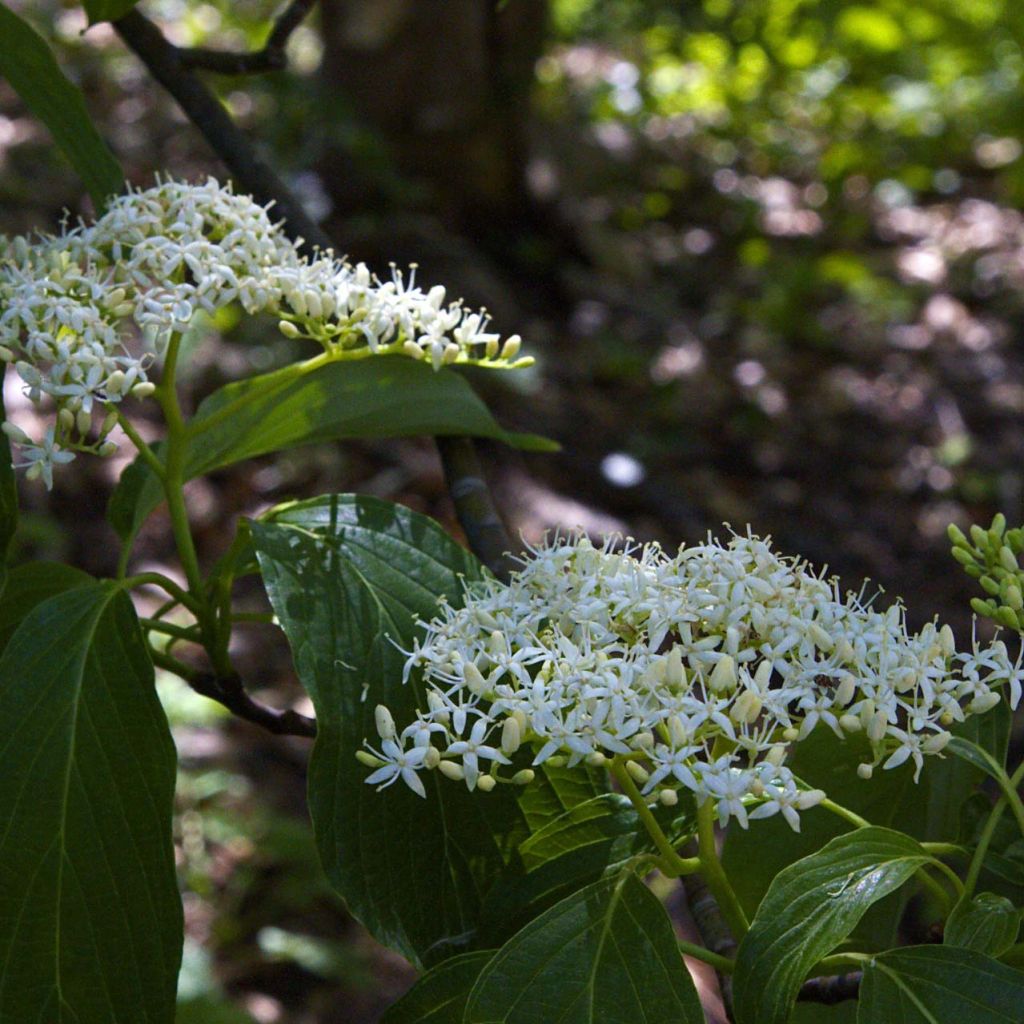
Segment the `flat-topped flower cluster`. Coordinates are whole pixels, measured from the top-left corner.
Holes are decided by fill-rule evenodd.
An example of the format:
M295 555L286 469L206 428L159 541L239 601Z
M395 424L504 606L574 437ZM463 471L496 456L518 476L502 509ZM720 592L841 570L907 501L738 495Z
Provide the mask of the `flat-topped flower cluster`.
M69 461L77 450L108 454L114 448L106 438L117 419L110 413L129 393L141 397L153 391L147 375L174 333L184 330L198 310L210 313L236 302L249 314L275 314L285 336L311 338L340 358L399 353L438 367L454 363L522 367L533 360L519 358L520 339L492 333L487 316L448 299L441 285L425 291L415 284L415 268L407 277L393 268L390 280L379 280L362 264L352 265L327 252L306 258L261 205L211 178L201 185L169 180L113 198L106 212L94 223L66 226L59 234L0 240L0 359L14 365L32 402L51 401L57 409L55 421L42 438L31 439L10 424L6 432L22 446L22 465L51 485L53 463Z
M786 765L790 749L817 728L831 729L839 738L864 732L872 755L858 768L861 777L911 761L918 777L926 756L942 752L953 724L990 709L1005 697L1016 708L1024 672L1001 640L958 653L951 628L932 623L917 633L909 632L902 604L879 610L861 594L841 594L836 581L815 573L804 561L777 555L768 541L749 534L682 548L672 557L656 544L640 546L613 537L597 548L584 536L555 537L533 551L507 585L494 581L469 586L462 607L443 606L408 656L404 675L421 672L429 705L399 731L386 707L376 710L380 747L360 752L360 760L374 769L366 782L386 786L400 778L423 796L422 771L436 770L473 788L492 790L498 782L529 782L533 773L512 763L523 746L533 752L532 763L622 763L650 801L674 806L682 789L715 803L721 824L781 814L798 831L800 811L819 802L826 794L802 789Z

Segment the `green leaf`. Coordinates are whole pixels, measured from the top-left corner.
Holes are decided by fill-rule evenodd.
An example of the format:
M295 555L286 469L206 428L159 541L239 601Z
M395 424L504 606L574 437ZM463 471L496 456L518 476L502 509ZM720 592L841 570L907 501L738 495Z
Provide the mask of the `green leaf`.
M87 574L69 565L49 562L33 562L14 568L9 574L6 587L0 597L0 652L5 647L21 622L42 601L75 587L91 582L92 578Z
M965 761L994 779L998 780L1005 774L1001 765L994 756L977 743L961 737L954 736L947 745L946 751Z
M492 438L522 449L551 450L554 444L534 435L514 434L503 430L465 380L452 370L435 371L421 363L397 355L356 361L323 361L323 357L229 384L204 400L187 427L186 480L244 460L304 444L356 438L425 435L464 435ZM123 477L111 500L108 517L122 538L128 537L163 499L159 484L150 470L137 460Z
M942 945L926 945L892 950L873 958L865 969L860 994L858 1024L1011 1024L1020 1024L1024 1005L1024 974L973 950Z
M519 932L502 947L484 969L471 993L464 1020L466 1024L633 1024L639 1021L703 1024L704 1018L694 985L680 955L671 923L659 900L629 871L593 884L564 899Z
M736 1020L741 1024L785 1024L800 987L812 967L846 938L871 905L900 886L921 866L932 860L918 842L900 832L869 826L833 839L819 852L801 860L782 871L771 884L738 951L734 988Z
M528 871L546 861L563 855L580 847L635 833L638 829L638 817L629 800L620 794L608 793L577 804L524 840L519 847L519 853Z
M124 183L121 167L90 121L81 91L64 76L47 44L28 24L4 5L0 5L0 76L6 79L33 113L49 130L55 142L68 158L90 193L97 208L101 209L109 197L122 191Z
M0 659L0 685L5 711L0 720L0 820L4 825L0 842L0 998L4 1020L86 1024L171 1024L182 939L182 911L176 883L171 830L176 754L154 687L153 671L130 599L115 583L93 581L38 603L17 629Z
M139 0L83 0L83 6L88 17L90 26L106 21L115 21L122 17L134 8Z
M380 1024L462 1024L468 996L482 969L494 955L493 950L463 954L449 959L435 967L418 980L414 987L385 1013Z
M862 733L840 741L827 727L821 726L796 746L786 765L809 786L823 789L833 800L881 827L895 827L921 841L948 841L959 833L961 811L983 777L977 768L955 757L928 757L919 782L913 782L914 767L908 764L894 770L876 770L871 780L861 780L856 773L857 764L871 760L870 747ZM785 867L821 848L829 840L849 831L849 824L821 807L801 814L801 832L795 835L780 816L760 821L756 829L729 829L722 859L747 915L753 915L774 877ZM900 892L872 907L855 930L855 937L869 948L885 948L895 943L907 893ZM1002 704L984 715L972 716L951 730L957 735L982 744L1005 757L1010 722Z
M609 793L579 804L524 840L518 847L517 856L486 896L482 910L480 930L489 942L503 942L544 910L571 893L598 880L610 871L620 869L629 858L651 844L627 798Z
M1008 898L988 892L981 892L968 901L959 900L945 924L943 944L967 948L995 957L999 956L1015 943L1021 922L1021 913Z
M432 618L441 594L457 605L466 580L481 579L481 565L428 518L378 499L342 495L322 498L287 507L252 526L253 539L271 602L291 645L297 671L317 710L318 732L309 770L309 801L318 847L328 877L355 914L378 939L417 963L434 962L464 950L473 939L482 895L504 868L511 853L512 828L523 829L512 786L500 786L490 794L475 793L432 772L423 775L429 799L421 799L400 783L378 793L364 782L369 771L354 758L366 738L375 739L374 707L386 703L399 723L411 722L423 697L417 680L402 685L404 656L396 646L411 647L417 617Z

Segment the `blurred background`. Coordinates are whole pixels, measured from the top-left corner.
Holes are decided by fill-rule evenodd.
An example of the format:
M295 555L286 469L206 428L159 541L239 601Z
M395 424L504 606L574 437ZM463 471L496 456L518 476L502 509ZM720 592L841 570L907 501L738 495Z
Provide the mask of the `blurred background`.
M1021 522L1024 408L1024 82L1024 7L1012 0L693 0L324 0L290 40L288 70L246 79L205 74L240 124L349 255L387 273L389 261L419 263L419 278L488 308L502 333L520 332L538 364L528 372L472 376L503 424L557 438L563 451L536 457L487 446L483 453L509 527L531 539L556 526L622 532L674 546L730 524L773 536L781 549L829 566L853 589L866 577L906 601L914 624L938 614L968 640L970 584L947 554L946 524L990 520L995 510ZM304 743L265 738L167 678L160 682L183 760L177 832L188 929L181 1024L358 1024L373 1021L412 981L412 972L351 922L320 876L303 806ZM107 24L88 30L79 7L50 0L14 0L56 50L133 183L147 185L158 171L191 178L226 172ZM287 498L349 489L378 495L436 516L457 533L433 444L411 440L307 449L247 464L193 484L188 501L208 561L228 546L235 519ZM24 484L19 558L66 558L96 573L112 572L118 549L102 512L123 460L77 461L49 493ZM39 126L0 81L0 231L53 228L63 212L88 213L81 187ZM268 323L226 316L194 325L186 380L193 401L227 380L282 364L301 354ZM277 9L272 0L143 0L140 7L178 45L259 48ZM238 664L269 701L301 703L281 635L255 625L237 637ZM170 570L167 523L157 513L141 537L138 563ZM253 611L266 607L257 583L238 596Z

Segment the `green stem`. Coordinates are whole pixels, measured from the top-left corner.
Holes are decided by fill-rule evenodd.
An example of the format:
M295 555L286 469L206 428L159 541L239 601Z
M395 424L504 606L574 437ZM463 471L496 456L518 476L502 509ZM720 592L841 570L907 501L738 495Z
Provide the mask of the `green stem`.
M192 643L201 644L201 638L196 627L181 627L164 621L147 618L140 618L139 621L143 629Z
M715 953L701 946L682 940L676 940L680 953L709 964L722 974L732 974L735 969L735 960Z
M186 427L177 395L175 383L175 375L181 340L180 334L174 333L169 343L161 382L155 393L163 411L167 425L166 458L162 482L168 506L175 543L192 595L205 607L206 603L203 594L203 583L195 547L189 525L183 490L185 477L184 465L186 449L185 439ZM204 634L208 629L204 621Z
M195 670L164 652L151 648L149 652L154 665L165 670L173 673L187 682L196 676Z
M659 852L663 863L663 872L669 877L678 877L695 872L700 866L700 858L681 858L664 833L629 773L622 762L616 759L610 762L610 769L623 791L627 795Z
M866 819L840 804L837 803L826 797L817 805L848 822L856 828L868 827L871 824Z
M122 579L122 585L128 589L148 585L155 585L166 591L173 598L175 602L183 605L197 615L201 610L201 606L192 596L163 574L155 572L146 572Z
M971 859L965 879L963 898L968 899L973 895L982 867L984 860L1000 820L1010 802L1007 797L1006 787L1002 787L1003 793L993 806L982 830L977 846ZM1009 780L1009 789L1014 792L1024 776L1024 761Z
M749 929L749 923L725 873L718 856L715 839L715 820L714 801L707 797L698 809L698 843L700 866L700 872L718 903L724 917L737 940L741 940Z
M1004 770L996 780L1015 818L1022 835L1024 837L1024 803L1021 799L1018 789L1024 779L1024 762L1022 762L1012 777L1007 775Z
M164 480L165 474L164 464L147 442L143 440L129 420L118 407L110 407L117 413L118 424L122 430L129 438L143 460L160 480Z
M946 856L963 858L967 856L967 852L964 847L952 843L940 842L922 842L921 845L928 853L935 857Z

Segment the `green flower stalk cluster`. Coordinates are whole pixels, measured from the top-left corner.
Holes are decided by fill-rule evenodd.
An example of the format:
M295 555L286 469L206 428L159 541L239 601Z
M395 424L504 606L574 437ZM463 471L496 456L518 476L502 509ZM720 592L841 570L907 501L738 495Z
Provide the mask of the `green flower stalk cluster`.
M1019 564L1019 559L1024 550L1024 528L1007 529L1005 516L997 514L987 530L977 525L971 526L969 539L954 523L948 527L948 535L953 545L952 554L967 574L978 581L988 598L974 597L970 606L978 615L989 618L1007 628L1024 632L1024 573Z

